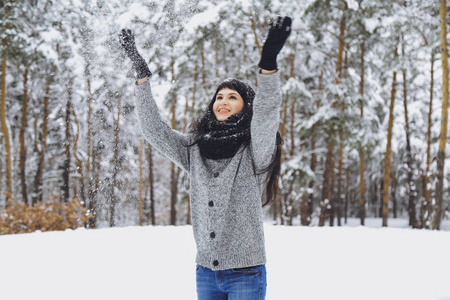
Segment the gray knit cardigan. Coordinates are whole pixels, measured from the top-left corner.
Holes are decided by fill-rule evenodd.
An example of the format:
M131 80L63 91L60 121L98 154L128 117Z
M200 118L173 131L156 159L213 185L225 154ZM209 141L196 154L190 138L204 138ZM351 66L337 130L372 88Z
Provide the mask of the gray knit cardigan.
M137 103L137 111L142 131L149 143L176 164L187 171L190 177L190 194L192 223L197 249L196 264L215 270L249 267L266 263L263 226L262 202L261 197L267 181L267 173L254 176L254 170L262 170L270 164L276 152L276 134L279 123L279 108L281 104L281 94L279 76L278 72L273 74L257 74L258 88L253 104L253 114L251 124L251 139L250 146L239 150L232 158L217 160L204 159L201 155L197 144L189 148L184 146L193 142L193 134L183 134L173 130L161 119L158 108L153 98L149 81L136 87Z

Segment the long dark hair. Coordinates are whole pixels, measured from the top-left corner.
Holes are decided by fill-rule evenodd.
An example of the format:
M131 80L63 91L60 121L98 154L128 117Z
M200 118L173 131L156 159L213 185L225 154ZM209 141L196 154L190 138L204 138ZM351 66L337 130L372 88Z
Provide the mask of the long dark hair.
M215 118L213 107L218 92L226 88L236 91L240 94L244 101L244 107L242 111L244 114L248 114L250 119L251 119L253 112L253 101L255 94L252 88L244 82L236 79L227 79L219 84L211 101L202 116L190 125L190 133L194 133L194 140L192 144L186 145L190 147L197 144L202 137L206 132L211 118ZM267 182L262 197L263 207L272 203L276 198L279 188L278 181L279 181L281 162L281 146L283 142L281 135L278 131L276 137L276 154L272 161L265 169L259 170L254 170L254 175L261 175L268 172ZM249 146L251 136L243 142L243 149Z
M275 201L279 190L279 185L278 183L280 175L281 163L281 149L283 142L280 132L278 131L276 135L276 151L275 156L269 166L262 170L261 170L255 174L262 174L268 172L268 178L264 193L263 194L263 199L265 198L265 201L263 200L263 207L270 204Z

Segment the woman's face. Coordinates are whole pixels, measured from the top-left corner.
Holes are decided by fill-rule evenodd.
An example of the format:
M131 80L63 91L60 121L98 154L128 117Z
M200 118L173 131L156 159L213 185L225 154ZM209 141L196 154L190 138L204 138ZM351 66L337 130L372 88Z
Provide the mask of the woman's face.
M234 90L227 88L223 88L225 89L220 90L217 95L215 101L213 105L213 111L218 121L224 121L230 116L238 113L242 110L244 106L244 102L242 98L238 92Z

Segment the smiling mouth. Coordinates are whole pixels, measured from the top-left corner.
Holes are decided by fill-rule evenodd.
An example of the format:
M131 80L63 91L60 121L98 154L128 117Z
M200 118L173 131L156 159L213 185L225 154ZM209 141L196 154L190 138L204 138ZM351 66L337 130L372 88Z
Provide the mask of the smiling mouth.
M230 110L223 108L221 108L221 110L220 108L218 112L221 113L226 113L230 112Z

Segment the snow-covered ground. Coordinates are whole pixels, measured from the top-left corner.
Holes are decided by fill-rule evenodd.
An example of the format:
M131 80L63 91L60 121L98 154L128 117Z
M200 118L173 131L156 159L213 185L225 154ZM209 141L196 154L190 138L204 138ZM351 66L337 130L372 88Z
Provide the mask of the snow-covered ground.
M0 236L0 300L50 300L91 299L95 300L132 299L196 299L195 282L195 246L191 226L148 226L90 230L81 229L55 232ZM268 282L267 299L368 300L372 299L395 300L450 300L450 231L415 230L400 228L372 228L356 226L358 220L352 220L346 227L292 227L265 225L267 253L268 257L267 270ZM403 227L406 221L396 221L391 226Z

